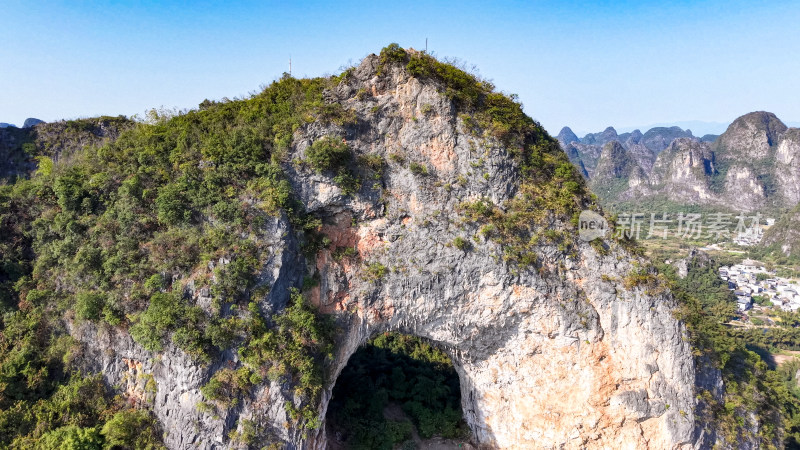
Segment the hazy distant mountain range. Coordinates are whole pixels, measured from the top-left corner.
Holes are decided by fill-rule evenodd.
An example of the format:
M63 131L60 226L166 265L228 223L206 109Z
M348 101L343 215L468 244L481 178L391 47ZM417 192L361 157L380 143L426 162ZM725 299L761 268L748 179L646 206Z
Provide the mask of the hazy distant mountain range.
M691 131L682 129L676 126L668 128L663 127L653 128L643 134L638 129L628 133L618 134L613 127L606 128L603 132L586 134L583 138L579 138L567 127L561 130L557 137L561 145L572 161L576 164L587 179L595 179L595 172L599 166L601 174L599 178L603 178L608 169L608 162L610 157L616 158L618 163L626 165L629 159L638 167L649 173L659 153L665 149L674 140L680 138L686 138L704 141L713 141L718 136L710 135L699 138L695 137ZM608 153L601 161L604 149L608 145ZM620 174L617 167L616 173L618 178Z
M621 126L615 127L618 133L628 133L637 130L649 130L655 128L668 128L677 127L692 132L695 136L712 135L718 135L723 133L730 124L726 122L717 122L693 120L688 121L666 122L655 123L647 125L627 126ZM786 121L785 124L789 127L800 127L800 122L790 122ZM576 131L577 134L582 135L588 134L588 132Z
M665 122L661 123L656 123L644 126L619 127L621 132L632 131L636 129L647 130L654 128L665 128L678 127L685 130L691 130L693 134L700 136L708 134L718 135L723 133L729 124L722 122L713 122L692 120L694 121Z
M652 128L643 134L637 130L619 135L611 126L601 133L590 133L579 139L567 126L557 136L563 149L588 180L593 190L605 204L643 203L700 205L742 211L768 210L779 211L794 207L800 200L800 129L788 127L773 114L766 112L753 112L738 118L720 135L708 135L698 138L692 132L676 126Z
M763 245L783 253L800 255L800 233L796 224L800 215L800 128L789 127L772 113L759 111L739 117L729 125L721 135L708 135L698 138L690 131L677 127L655 127L642 134L639 130L621 134L611 127L599 133L590 133L579 139L567 126L559 133L558 140L572 162L578 167L601 202L613 210L637 210L643 213L700 207L752 213L757 212L779 218L778 222L765 236Z

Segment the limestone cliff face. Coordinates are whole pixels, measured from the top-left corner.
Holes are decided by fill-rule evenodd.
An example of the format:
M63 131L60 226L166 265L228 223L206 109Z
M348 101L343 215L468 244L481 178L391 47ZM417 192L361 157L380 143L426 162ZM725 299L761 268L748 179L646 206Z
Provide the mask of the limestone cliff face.
M704 203L713 198L713 194L710 190L706 179L708 174L714 170L713 155L710 151L707 144L685 138L675 139L658 157L654 165L651 182L655 186L659 186L668 197L677 201L691 203L691 202Z
M618 141L611 141L604 146L592 178L589 183L593 191L601 196L615 197L621 200L628 200L639 195L645 195L649 194L648 183L648 177L641 165L637 162L637 158L633 156L633 152L626 150ZM639 144L633 144L633 149L645 152L650 152L647 148Z
M641 143L657 154L667 148L674 140L682 138L691 139L695 139L690 130L684 130L676 126L671 127L657 127L649 130L641 137Z
M724 179L725 189L722 198L716 201L723 205L739 205L737 209L745 211L753 211L761 208L764 204L766 199L765 188L759 181L759 176L757 172L747 165L742 165L736 164L729 167Z
M322 231L331 241L313 260L304 257L285 217L268 222L273 238L258 284L270 292L259 301L263 311L280 311L287 303L288 287L299 287L305 274L320 279L310 298L324 312L335 316L340 331L333 361L326 368L328 378L317 412L323 420L335 379L357 348L377 333L394 329L429 339L451 355L461 380L463 409L476 443L491 448L693 448L701 425L694 415L696 368L684 325L674 317L675 301L665 289L624 286L623 281L635 267L636 260L609 240L602 255L591 245L579 242L571 253L545 242L536 246L539 267L523 267L504 261L504 247L478 237L478 226L462 219L457 212L459 203L485 198L502 207L519 192L520 170L506 148L495 138L471 131L437 83L414 78L400 65L389 65L378 75L378 56L368 56L337 88L327 92L327 100L355 112L355 125L313 122L295 131L286 166L293 189L308 211L323 220ZM110 383L147 400L163 425L168 448L229 449L228 433L249 419L271 440L292 448L325 449L325 432L301 430L289 417L286 405L299 403L290 385L268 380L219 416L198 410L200 388L218 368L240 365L237 353L228 352L208 366L199 365L171 345L158 354L142 350L124 331L103 329L85 324L72 326L72 334L85 344L87 365L104 373ZM380 155L388 162L382 177L353 196L345 195L330 175L317 173L304 163L308 146L328 135L344 140L356 155ZM203 290L188 286L186 294L200 306L204 300ZM548 227L575 232L572 224L554 221ZM353 257L334 257L336 249L355 248ZM451 244L458 237L471 242L464 249ZM136 379L153 377L150 390Z
M632 142L627 142L627 149L629 154L645 174L651 174L658 152L654 151L645 144Z
M776 164L776 183L779 188L779 193L787 204L796 204L800 203L800 129L794 128L789 128L785 134L783 139L778 146L775 154Z
M562 147L562 148L569 144L573 142L577 142L580 140L569 127L563 127L559 133L557 138Z
M592 178L602 152L602 146L589 144L584 144L580 142L572 142L564 146L562 144L562 147L573 163L580 168L581 168L585 178L590 180Z
M665 294L655 296L623 289L619 282L633 267L620 253L603 257L584 244L576 255L568 256L548 245L538 249L548 271L517 270L496 260L504 251L497 244L482 242L465 252L447 244L457 237L474 235L477 230L459 224L457 218L436 211L452 211L462 201L486 195L499 205L516 194L516 169L505 149L492 140L466 134L449 101L438 93L436 86L424 84L396 67L388 80L374 77L374 59L367 59L354 74L354 82L342 86L334 95L363 119L377 125L375 130L344 137L357 153L400 152L409 160L431 167L430 176L417 176L402 167L390 167L385 182L392 197L386 208L368 201L346 202L328 181L300 171L294 179L305 203L330 218L333 247L356 244L361 258L393 269L382 280L364 282L358 268L336 263L324 250L313 266L320 273L319 304L324 310L345 315L347 333L331 373L338 374L351 353L374 333L392 329L428 338L450 352L461 378L465 413L477 442L501 448L527 448L539 446L661 448L689 443L694 429L692 388L694 368L682 326L670 315L674 302ZM343 130L320 128L296 137L298 155L314 140ZM460 175L468 182L450 190L438 188L437 183L454 183ZM483 156L488 180L476 175L474 166ZM359 101L353 95L364 89L373 96ZM430 110L425 127L413 121ZM324 436L319 434L313 444L322 449ZM602 281L602 273L617 281ZM357 217L358 227L352 227L352 217Z

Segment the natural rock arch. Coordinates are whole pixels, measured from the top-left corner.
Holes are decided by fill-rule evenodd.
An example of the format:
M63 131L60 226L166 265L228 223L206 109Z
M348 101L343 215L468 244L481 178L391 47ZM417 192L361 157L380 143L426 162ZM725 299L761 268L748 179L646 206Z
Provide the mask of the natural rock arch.
M500 205L517 193L519 172L507 150L495 140L472 136L457 117L451 102L437 91L436 85L426 84L396 68L386 80L374 76L377 58L367 58L353 74L354 81L336 94L370 124L357 132L332 128L308 130L306 137L297 140L299 155L312 140L328 134L342 134L357 152L390 154L394 151L431 168L436 178L416 175L406 169L388 170L383 179L385 192L390 192L389 208L375 198L343 201L329 181L313 174L294 185L305 203L327 220L322 232L331 239L331 246L319 254L313 266L321 281L310 297L325 312L338 314L346 331L330 374L337 375L351 354L374 333L394 329L437 342L450 353L461 377L463 410L478 442L503 448L539 446L650 446L663 448L689 442L694 428L694 365L683 325L672 316L676 304L668 294L649 295L642 289L625 290L621 282L633 269L630 257L618 250L604 257L588 244L579 244L571 256L552 245L538 246L538 268L520 268L504 262L502 245L489 241L471 242L464 251L453 244L455 238L469 239L479 231L451 215L461 201L485 197ZM360 264L333 258L336 248L356 247ZM360 89L374 92L372 101L361 101L351 96ZM385 273L376 278L363 264L385 267ZM483 161L484 178L476 176L475 161ZM416 126L414 118L428 114L425 127ZM463 186L443 189L443 184L457 185L459 178L468 180ZM368 120L376 105L382 114ZM323 397L323 411L330 392L330 386ZM550 227L569 227L556 221Z
M339 347L333 374L339 373L355 350L377 332L395 330L432 340L446 350L453 360L461 379L463 411L478 443L502 448L567 445L571 447L597 446L668 447L683 442L688 444L693 428L693 391L694 369L682 326L672 317L673 301L667 296L650 296L622 290L616 282L600 280L603 273L607 280L624 278L632 267L613 256L601 257L589 245L581 246L580 258L562 260L556 248L543 249L555 256L553 263L566 262L565 272L545 277L531 271L517 274L495 263L489 252L465 252L439 244L432 235L411 240L401 240L388 255L421 255L420 249L430 249L428 269L412 276L392 272L366 286L373 287L353 302L337 296L342 268L320 257L318 268L322 276L319 290L329 294L318 303L324 309L355 305L346 336ZM319 433L313 447L324 448L324 433ZM323 412L334 383L333 378L323 398Z
M407 442L431 439L443 445L462 446L471 439L463 417L460 379L451 359L436 343L400 332L384 332L372 337L367 345L357 349L338 376L332 390L332 396L327 406L325 432L329 448L378 447L391 442L404 446Z
M346 195L329 174L321 174L301 163L284 165L295 194L307 211L324 221L321 231L331 242L311 260L305 257L285 215L266 223L273 237L271 254L258 279L270 291L259 303L265 312L279 312L286 304L289 287L299 287L305 274L319 279L307 297L323 312L335 316L340 333L317 415L323 419L335 380L353 352L376 332L396 330L435 341L451 355L461 379L463 411L478 444L502 448L536 448L543 447L672 448L690 444L695 427L694 406L695 367L684 325L672 315L676 304L667 291L655 293L622 282L634 269L634 258L610 240L600 248L576 240L569 251L546 239L534 245L536 265L505 261L504 243L479 237L480 225L463 220L457 211L462 203L483 199L501 208L519 192L521 169L499 139L471 131L451 99L441 94L438 83L421 81L399 65L384 66L378 76L379 57L366 57L328 97L356 115L353 124L313 122L295 132L287 161L302 161L311 143L330 135L343 139L356 155L378 155L387 165L373 188L362 188L357 195ZM217 368L238 363L236 352L227 351L210 367L202 367L171 345L157 358L140 348L124 331L102 331L86 325L72 333L85 343L96 370L102 370L112 385L130 378L132 371L153 374L157 385L152 408L165 428L168 447L226 448L226 436L238 419L257 416L259 426L292 448L325 448L324 431L304 431L288 418L285 402L296 402L290 388L277 381L265 382L237 407L215 420L195 407L203 399L198 390ZM544 226L559 233L574 233L574 225L554 218ZM352 247L351 257L339 251Z

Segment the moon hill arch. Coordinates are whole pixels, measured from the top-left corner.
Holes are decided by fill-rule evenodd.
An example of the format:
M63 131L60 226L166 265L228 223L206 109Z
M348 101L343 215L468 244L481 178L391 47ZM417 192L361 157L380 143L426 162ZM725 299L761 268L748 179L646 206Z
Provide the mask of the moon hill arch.
M510 260L508 247L517 243L483 238L480 229L493 224L473 219L477 202L502 207L526 195L532 196L559 167L521 168L508 143L553 152L553 160L564 157L539 128L518 140L469 129L455 102L441 93L443 86L412 75L400 64L384 66L385 76L377 76L380 57L369 57L352 73L352 83L341 85L334 95L365 121L349 136L346 129L319 127L296 139L298 155L315 141L329 135L342 135L357 153L383 152L391 167L384 174L385 197L342 201L338 189L323 177L312 174L296 185L305 205L327 217L322 232L332 240L329 248L355 248L366 266L337 261L332 252L322 250L313 264L320 281L309 297L325 312L344 314L346 335L338 346L332 375L338 374L354 351L373 335L392 329L435 342L450 355L459 374L465 418L477 443L502 448L536 448L549 446L667 448L691 442L694 429L694 364L683 326L673 317L674 302L667 293L648 295L641 289L626 290L620 282L634 269L632 259L612 243L606 255L575 238L568 250L555 239L541 238L536 245L525 248L535 253L535 261ZM541 228L573 236L577 231L567 215L551 213ZM392 156L399 153L409 167L394 169ZM414 172L412 163L427 167L428 175ZM317 434L316 448L324 448L324 433ZM578 198L574 207L588 207L588 201ZM359 101L359 91L371 93ZM378 278L373 272L385 268Z
M695 415L697 369L684 324L673 316L677 304L668 290L653 284L632 285L623 281L645 264L613 240L582 242L573 219L584 209L597 209L581 178L557 144L509 98L494 91L491 85L421 53L389 46L381 55L369 55L324 93L325 106L334 118L309 120L294 131L281 163L295 200L322 225L315 232L322 243L312 255L287 214L272 215L263 226L269 231L269 256L258 272L258 307L267 314L278 314L290 304L290 289L302 287L307 302L336 321L336 342L324 366L325 382L315 402L301 398L286 379L265 379L233 407L214 416L195 407L204 400L200 388L220 369L242 365L235 352L226 352L223 360L202 366L170 344L157 356L141 348L126 332L83 325L71 329L113 386L139 373L152 375L158 387L151 407L166 431L165 442L169 448L228 448L230 433L252 423L263 442L300 449L326 449L325 416L337 378L355 351L380 332L393 331L426 339L451 357L459 378L462 410L475 444L492 448L693 448L702 425ZM188 287L186 296L199 305L206 301L203 289ZM291 417L305 405L314 417ZM317 428L303 428L309 420L317 420Z

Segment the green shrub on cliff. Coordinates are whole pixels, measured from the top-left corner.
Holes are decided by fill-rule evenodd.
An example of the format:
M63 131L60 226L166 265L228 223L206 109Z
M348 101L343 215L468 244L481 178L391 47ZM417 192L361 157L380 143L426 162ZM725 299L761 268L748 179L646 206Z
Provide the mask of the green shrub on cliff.
M361 185L361 181L353 173L350 167L353 161L353 154L349 147L341 140L331 136L327 136L314 142L306 151L306 155L313 168L320 173L329 171L335 173L334 181L343 191L344 195L351 195L357 192Z
M163 340L168 331L172 330L185 317L185 307L179 299L173 294L167 294L157 293L151 297L148 307L138 318L135 324L131 327L130 331L133 338L145 348L152 351L158 351L163 349Z
M84 292L77 294L75 308L76 316L80 319L91 320L95 321L99 319L105 305L105 299L102 294L90 292Z
M60 450L64 449L75 450L102 450L104 441L97 427L86 427L84 428L73 425L62 427L44 434L40 439L36 448L38 450Z
M223 368L216 372L208 383L201 388L201 392L205 398L216 402L224 407L234 406L238 402L240 398L247 396L250 388L261 381L260 377L254 374L246 367L242 367L237 370L233 370L229 368Z
M103 426L101 432L105 440L105 444L104 448L110 449L125 448L123 449L150 450L156 450L165 448L160 442L159 436L154 433L154 425L155 420L148 412L139 410L125 410L117 413L107 422Z
M67 378L59 370L49 373L51 387L34 394L35 402L29 405L23 397L11 398L1 396L10 394L6 388L0 396L0 447L14 449L107 449L111 448L154 449L165 448L160 443L160 430L155 420L148 412L133 410L119 398L113 398L100 375L84 376L77 374ZM2 367L7 373L9 360L4 358Z
M352 153L347 144L334 137L327 136L316 141L306 150L306 154L313 168L320 172L325 171L335 171L346 166L353 158Z

